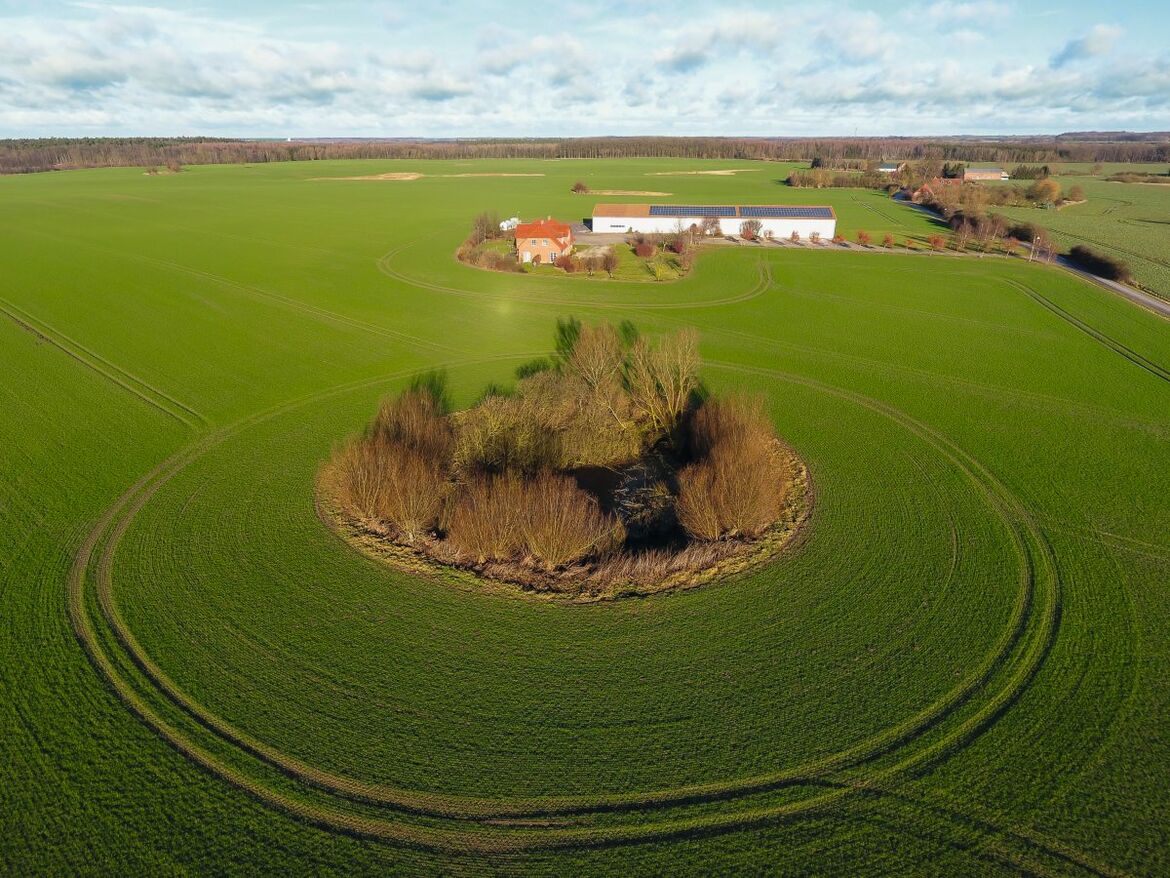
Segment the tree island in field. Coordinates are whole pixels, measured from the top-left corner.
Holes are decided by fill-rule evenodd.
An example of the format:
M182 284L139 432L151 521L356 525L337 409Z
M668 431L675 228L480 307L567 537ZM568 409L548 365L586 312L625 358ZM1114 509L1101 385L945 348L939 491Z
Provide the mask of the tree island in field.
M386 399L364 434L337 448L318 478L325 513L348 538L368 553L391 560L413 558L474 572L487 579L554 596L590 600L696 585L719 573L772 554L788 543L808 514L811 498L807 471L791 449L777 437L760 400L741 396L720 399L710 396L700 384L697 333L688 329L650 341L628 323L585 325L573 319L558 322L555 355L522 365L513 388L490 386L476 406L451 412L444 375L433 373L416 379L398 396Z

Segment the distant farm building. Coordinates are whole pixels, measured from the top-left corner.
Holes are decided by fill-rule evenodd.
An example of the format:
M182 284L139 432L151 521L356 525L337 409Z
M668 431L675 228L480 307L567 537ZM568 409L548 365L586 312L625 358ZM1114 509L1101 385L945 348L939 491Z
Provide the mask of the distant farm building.
M528 223L519 223L515 228L515 237L517 253L521 262L526 263L534 262L548 264L553 263L561 256L570 253L572 246L572 231L569 225L549 218Z
M968 167L964 171L963 181L1005 181L1009 179L1009 174L1002 169L993 167L989 168L972 168Z
M814 233L827 240L835 235L836 218L833 209L827 206L764 205L703 205L597 204L593 210L593 233L617 233L629 231L648 233L667 233L696 226L700 228L707 218L717 219L722 235L739 234L743 222L750 220L760 222L760 235L786 238L795 233L805 240Z
M878 173L887 174L893 174L902 172L905 167L905 162L899 163L881 163L876 169Z
M500 222L499 225L500 230L507 232L514 231L520 223L520 219L517 217L511 217Z

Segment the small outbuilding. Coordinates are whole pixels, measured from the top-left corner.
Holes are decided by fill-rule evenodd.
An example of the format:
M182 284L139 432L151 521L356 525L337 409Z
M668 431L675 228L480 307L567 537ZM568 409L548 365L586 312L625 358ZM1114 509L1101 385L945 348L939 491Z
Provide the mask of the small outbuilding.
M520 223L519 217L511 217L500 222L499 227L501 231L508 232L514 231Z
M518 257L522 263L539 263L548 264L555 263L560 256L570 254L573 242L571 225L554 220L550 218L527 223L519 223L515 227L515 240Z

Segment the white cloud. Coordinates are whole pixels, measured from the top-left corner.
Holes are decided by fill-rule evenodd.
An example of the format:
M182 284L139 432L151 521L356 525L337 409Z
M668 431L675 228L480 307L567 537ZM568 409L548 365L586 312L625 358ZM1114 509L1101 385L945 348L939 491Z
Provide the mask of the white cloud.
M1003 3L944 0L892 16L846 6L831 20L813 9L774 15L648 5L641 12L614 5L539 33L499 16L471 31L413 12L411 6L344 4L366 16L357 24L338 21L340 6L322 3L283 7L277 18L98 4L62 6L53 14L6 14L0 0L0 137L45 133L198 133L240 135L519 135L617 133L743 134L912 133L983 130L1031 131L1111 127L1170 127L1170 57L1146 51L1110 52L1123 35L1103 24L1069 43L1003 27L986 37L1008 12ZM387 13L397 17L392 28L383 27Z
M1076 62L1108 54L1122 34L1122 29L1110 25L1098 24L1082 37L1070 41L1051 59L1051 66L1056 69Z
M652 56L655 63L675 73L692 73L707 65L753 58L766 58L777 48L784 30L782 22L767 13L753 12L750 16L724 14L706 18L667 33L664 39L666 46L656 51Z
M851 14L847 21L824 24L817 32L816 40L825 58L843 65L862 65L888 59L893 56L897 39L896 35L888 30L882 18L873 12Z

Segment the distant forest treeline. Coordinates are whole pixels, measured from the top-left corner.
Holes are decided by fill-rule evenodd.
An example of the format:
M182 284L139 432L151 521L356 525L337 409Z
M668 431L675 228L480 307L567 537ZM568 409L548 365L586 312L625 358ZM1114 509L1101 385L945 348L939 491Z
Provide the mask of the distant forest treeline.
M25 173L51 170L117 166L153 167L180 164L245 163L339 159L603 158L666 157L737 160L805 161L815 156L827 160L937 160L1003 164L1071 161L1082 162L1170 162L1170 133L1087 132L1079 134L993 138L958 137L920 138L831 138L595 137L557 139L345 140L258 141L205 138L109 138L0 140L0 173Z

